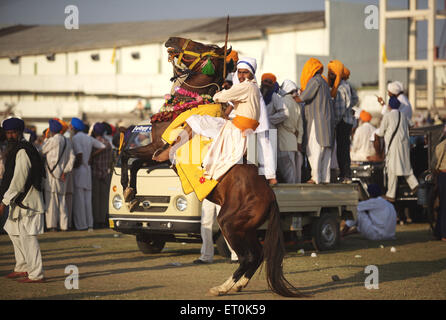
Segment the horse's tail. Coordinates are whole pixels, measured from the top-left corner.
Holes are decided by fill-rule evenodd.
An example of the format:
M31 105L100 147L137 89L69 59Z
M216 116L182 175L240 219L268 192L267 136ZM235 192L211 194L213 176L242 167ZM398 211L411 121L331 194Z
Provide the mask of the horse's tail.
M282 229L280 223L280 213L276 199L270 204L270 215L264 243L264 260L266 264L267 281L270 289L274 292L282 296L289 297L304 297L305 295L301 293L291 284L286 280L283 274L283 265L282 265L285 254L285 248Z

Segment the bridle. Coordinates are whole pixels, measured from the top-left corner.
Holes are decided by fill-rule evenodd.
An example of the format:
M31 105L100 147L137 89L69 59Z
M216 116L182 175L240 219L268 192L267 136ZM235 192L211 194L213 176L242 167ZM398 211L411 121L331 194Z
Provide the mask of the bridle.
M206 62L212 58L217 58L224 59L226 58L222 55L217 54L214 50L201 53L198 53L193 51L187 50L187 48L191 40L187 39L184 44L180 52L169 52L169 57L168 61L173 63L175 72L175 76L170 80L174 81L179 78L188 86L192 88L204 88L212 85L216 85L220 89L219 85L215 83L211 83L207 85L198 87L190 85L185 82L190 74L198 73L194 69L200 61L205 60L200 64L201 68ZM188 55L196 57L191 59L186 59L183 55ZM188 62L193 61L188 67L181 61Z
M217 54L214 50L205 52L203 53L199 53L192 51L186 50L191 40L187 39L184 44L181 50L178 54L178 58L177 65L181 66L181 61L183 60L188 62L191 61L184 58L184 55L190 55L195 57L195 60L191 63L187 69L192 70L198 62L206 58L211 58L211 57L224 59L225 57L222 55ZM169 59L170 61L174 60L172 58L176 56L177 55L172 55Z

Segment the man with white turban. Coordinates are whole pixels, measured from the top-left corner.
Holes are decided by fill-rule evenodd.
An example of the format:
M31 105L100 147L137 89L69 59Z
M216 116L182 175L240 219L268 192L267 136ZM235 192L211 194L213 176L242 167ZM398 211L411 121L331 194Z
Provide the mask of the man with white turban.
M413 173L410 161L409 127L409 121L399 110L401 103L394 95L389 99L389 104L392 110L384 115L376 135L380 137L384 137L386 151L385 162L385 167L388 177L386 199L394 203L396 195L398 176L404 176L414 195L418 187L418 182Z
M412 125L412 116L413 112L412 107L408 99L404 94L404 88L403 84L399 81L395 81L389 83L387 87L389 98L395 96L399 100L401 104L399 110L399 111L406 115L409 121L409 125ZM383 106L382 113L383 115L388 112L392 110L389 105L385 105L385 103L382 97L378 97L378 102Z
M233 77L233 85L229 90L225 90L218 92L214 95L213 100L218 103L229 103L231 106L227 109L227 114L233 110L234 118L230 121L224 121L220 133L215 137L203 162L203 166L205 169L205 176L216 180L229 170L232 166L240 161L245 153L247 146L247 134L254 132L259 126L259 122L262 115L261 108L261 95L254 75L257 67L256 60L252 58L245 57L238 60L237 69ZM194 132L200 131L194 128L194 118L197 116L191 116L187 121Z
M230 105L225 112L226 118L233 109L234 117L232 120L206 115L195 114L188 117L186 121L187 125L184 129L190 134L190 130L191 132L213 139L208 151L203 161L202 166L204 170L203 178L217 180L221 177L234 165L241 162L246 151L247 147L247 135L254 132L259 125L261 95L254 76L256 65L255 59L249 58L243 58L238 61L237 71L233 78L234 82L233 86L229 89L218 92L214 95L213 100L218 103L227 103ZM169 155L173 147L177 148L176 142L158 154L154 155L153 160L160 162L165 161L169 159Z
M277 184L276 175L276 158L271 141L270 133L271 125L268 117L268 113L266 105L262 95L260 93L260 111L259 124L255 132L258 138L258 150L259 172L260 175L265 175L265 177L271 185ZM257 67L256 59L246 57L239 60L237 64L237 70L234 75L233 80L234 85L242 81L238 75L240 74L239 70L244 69L250 72L253 80L257 83L257 80L255 74Z
M282 179L287 183L300 183L301 181L302 151L301 147L303 135L303 121L299 104L293 99L297 95L298 87L292 80L284 80L281 87L281 91L283 95L283 102L287 109L288 118L278 125L278 171Z

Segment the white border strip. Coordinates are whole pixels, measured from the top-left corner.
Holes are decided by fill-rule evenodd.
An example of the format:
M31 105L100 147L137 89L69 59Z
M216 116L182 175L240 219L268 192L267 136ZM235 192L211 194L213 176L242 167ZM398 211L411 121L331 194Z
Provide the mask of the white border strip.
M175 222L194 223L201 223L201 220L197 221L186 220L168 219L160 219L142 218L137 219L135 218L109 218L109 220L117 221L121 220L130 221L158 221Z

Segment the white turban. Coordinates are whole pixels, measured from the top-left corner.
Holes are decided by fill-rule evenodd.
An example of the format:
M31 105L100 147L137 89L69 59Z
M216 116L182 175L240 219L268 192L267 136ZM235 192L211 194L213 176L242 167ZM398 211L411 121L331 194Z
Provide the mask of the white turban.
M233 84L237 84L240 83L238 77L238 70L241 69L247 69L253 74L254 78L254 79L257 83L257 80L255 76L255 74L257 67L256 59L254 58L247 57L243 57L238 60L237 65L237 69L234 73L233 78Z
M389 92L390 92L395 95L397 95L404 91L404 88L402 83L398 81L394 81L394 82L389 83L387 88Z
M289 94L291 91L296 90L297 92L298 88L297 85L293 81L286 79L288 80L284 80L281 86L281 88L284 92L285 94Z
M257 67L256 59L254 58L244 57L239 59L237 63L237 70L234 74L233 79L233 85L241 83L238 78L238 69L248 69L253 75L256 82L257 80L255 74ZM260 110L259 125L256 130L255 133L263 132L269 130L269 121L267 116L267 112L266 105L263 98L259 90L260 98Z
M239 59L237 63L237 70L240 69L248 69L254 76L257 68L257 66L256 59L254 58L247 57L243 57Z

